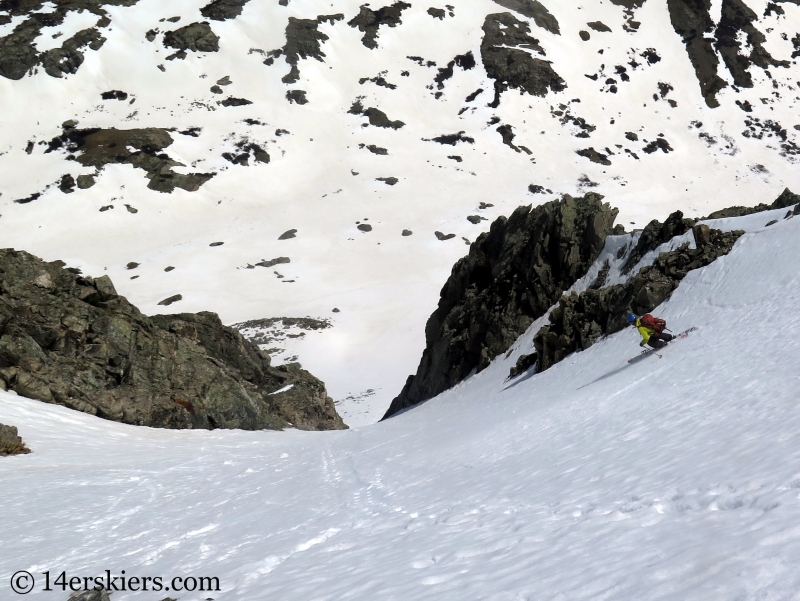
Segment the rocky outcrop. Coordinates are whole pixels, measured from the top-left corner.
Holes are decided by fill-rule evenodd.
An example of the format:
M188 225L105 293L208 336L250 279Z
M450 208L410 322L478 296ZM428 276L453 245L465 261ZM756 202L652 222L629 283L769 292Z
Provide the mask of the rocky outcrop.
M430 398L451 387L474 372L483 370L497 356L507 350L535 319L543 315L576 280L583 276L602 250L606 236L611 233L617 210L602 202L602 196L590 192L583 197L568 197L533 208L526 206L518 208L508 219L501 217L492 224L489 232L480 235L470 248L469 254L455 265L442 291L438 307L426 324L426 346L416 374L409 377L401 393L393 401L385 417Z
M7 456L31 453L30 449L26 446L19 435L16 427L0 424L0 457Z
M326 21L332 25L337 22L344 19L344 15L340 13L331 15L321 15L314 19L300 19L290 16L285 30L286 42L283 47L266 53L268 58L263 62L268 65L272 65L275 59L281 56L285 56L286 63L291 67L289 73L281 79L286 84L298 82L300 75L298 64L301 59L313 58L324 63L325 54L320 46L330 38L318 30L318 26Z
M566 89L566 83L553 69L549 61L533 57L531 50L545 57L545 52L538 40L530 36L530 28L528 24L517 19L509 13L487 14L483 26L484 35L481 45L481 57L488 76L494 80L495 97L490 106L496 108L499 104L502 92L509 89L517 89L535 96L546 96L549 91L557 92Z
M539 330L534 337L539 372L545 370L574 352L587 349L600 338L614 333L626 327L625 315L631 312L640 315L651 311L668 298L688 272L705 266L729 252L743 231L724 232L710 229L705 225L698 225L693 228L697 249L690 249L688 243L674 251L661 253L653 265L643 268L625 283L564 296L550 314L550 323Z
M546 30L556 35L560 35L560 30L558 20L537 0L493 0L498 4L506 8L514 11L528 18L533 19L537 26Z
M67 121L62 126L63 133L50 141L46 153L61 150L71 153L77 162L86 167L94 167L99 173L108 163L129 164L146 172L146 177L150 180L147 187L160 192L171 193L176 187L189 191L195 191L207 181L213 177L214 173L198 173L182 174L174 171L173 167L185 165L172 159L162 151L174 142L167 130L159 128L147 128L126 130L113 128L104 129L98 128L78 129L76 121Z
M789 188L785 188L781 194L773 203L769 204L762 203L753 207L735 206L719 210L712 213L704 219L717 219L731 217L737 217L780 208L787 208L800 205L800 195L792 193Z
M407 9L411 8L411 4L399 0L391 5L383 7L373 11L369 8L367 4L361 6L359 14L347 23L350 27L357 28L364 33L361 41L364 46L370 49L374 49L378 47L378 42L379 28L383 25L391 27L396 27L402 23L401 18L402 12Z
M242 12L244 7L250 0L213 0L208 4L200 9L202 16L211 20L222 21L237 18Z
M104 6L132 6L139 0L71 0L67 2L57 2L49 9L45 5L50 4L45 0L28 0L24 2L4 0L0 4L0 10L7 11L6 20L0 24L10 23L11 17L26 16L8 35L0 38L0 76L15 80L21 79L37 65L42 64L46 72L53 77L60 77L64 74L74 74L84 61L83 49L87 46L93 50L99 49L106 40L96 28L83 29L64 42L60 47L41 52L36 48L36 38L40 36L43 28L53 28L62 24L70 12L89 12L98 16L97 27L107 27L111 22Z
M172 31L169 31L164 34L163 43L165 47L175 49L175 53L167 57L166 60L181 59L185 59L187 55L187 51L198 52L219 52L219 38L213 31L207 22L197 22Z
M693 227L696 221L684 218L682 211L676 211L669 216L663 224L656 220L652 220L643 230L635 246L629 254L621 270L623 274L629 273L647 253L654 250L674 237L683 234Z
M93 279L64 269L61 262L47 263L25 252L0 249L0 386L27 397L61 405L123 423L170 428L202 428L279 429L290 426L307 430L341 429L345 427L326 391L323 383L296 365L272 367L268 356L230 327L224 327L215 313L146 316L116 292L108 276Z

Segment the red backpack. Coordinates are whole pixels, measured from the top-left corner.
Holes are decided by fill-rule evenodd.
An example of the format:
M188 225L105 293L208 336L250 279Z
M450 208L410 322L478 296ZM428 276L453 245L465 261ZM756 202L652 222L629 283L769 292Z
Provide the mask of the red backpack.
M654 317L650 314L646 314L640 317L640 323L644 326L648 328L653 329L656 335L660 335L666 327L666 321L662 319Z

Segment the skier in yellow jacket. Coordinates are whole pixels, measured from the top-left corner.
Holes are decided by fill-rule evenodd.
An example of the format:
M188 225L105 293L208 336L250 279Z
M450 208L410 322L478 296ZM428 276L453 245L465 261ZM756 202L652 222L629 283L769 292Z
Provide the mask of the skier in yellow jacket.
M638 317L634 314L629 314L627 318L627 322L636 327L643 339L639 346L643 346L646 344L655 349L660 349L673 339L672 335L663 332L666 327L666 321L648 314Z

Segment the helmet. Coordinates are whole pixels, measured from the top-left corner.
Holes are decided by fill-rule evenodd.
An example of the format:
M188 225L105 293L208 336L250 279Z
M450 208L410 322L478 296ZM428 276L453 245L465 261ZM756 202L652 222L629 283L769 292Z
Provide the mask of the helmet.
M629 314L627 317L627 322L630 324L635 323L636 319L637 321L637 316L634 314Z

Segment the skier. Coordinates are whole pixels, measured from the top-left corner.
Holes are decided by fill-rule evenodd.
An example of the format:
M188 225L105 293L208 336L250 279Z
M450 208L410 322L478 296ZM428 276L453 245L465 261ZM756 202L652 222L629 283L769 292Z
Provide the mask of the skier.
M648 314L638 317L634 314L629 314L627 318L628 323L636 326L643 339L639 346L648 345L657 350L662 348L673 339L673 336L663 332L666 327L666 321Z

